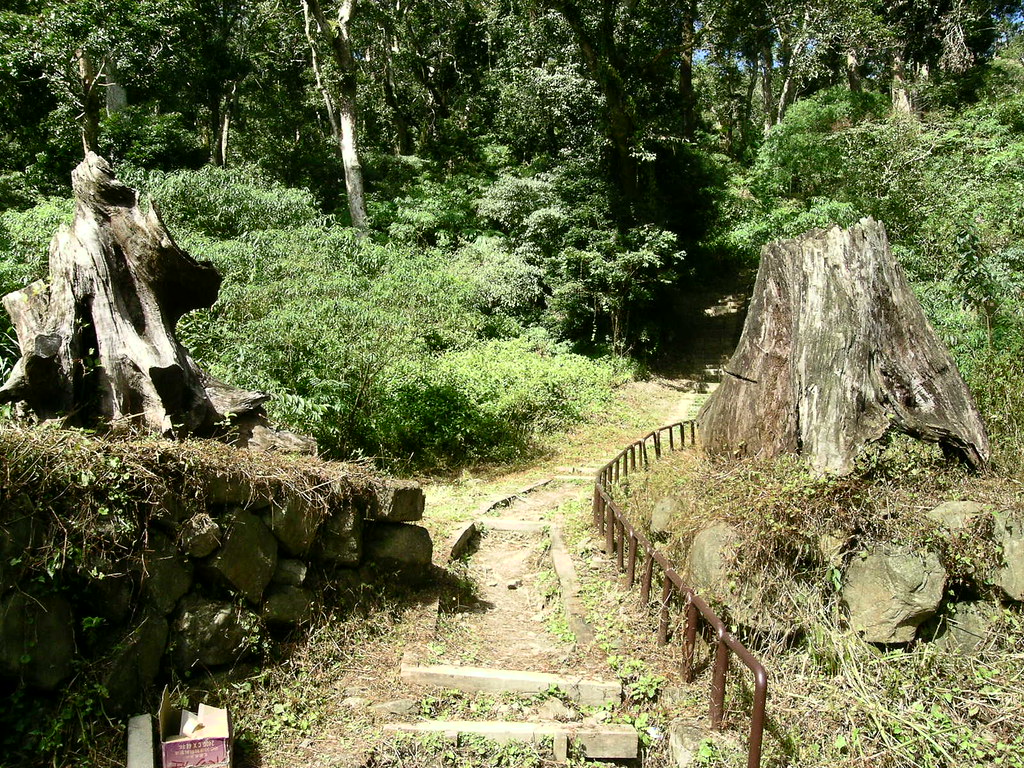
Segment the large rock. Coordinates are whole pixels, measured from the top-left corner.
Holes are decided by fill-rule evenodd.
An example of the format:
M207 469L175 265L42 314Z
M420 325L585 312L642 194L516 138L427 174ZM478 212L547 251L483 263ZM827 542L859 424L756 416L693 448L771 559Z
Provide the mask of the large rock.
M0 601L0 673L6 676L20 678L28 685L45 690L54 690L70 676L75 653L74 620L70 605L63 597L51 593L31 597L17 590Z
M418 526L400 523L368 523L365 530L364 543L366 560L376 565L382 570L395 572L411 582L417 582L427 579L431 575L432 549L432 540L426 529Z
M970 501L949 501L941 504L925 513L926 517L941 525L951 532L955 532L963 528L978 516L986 513L986 509L983 505Z
M936 640L939 644L951 650L963 653L973 653L987 645L992 636L991 631L1000 619L1000 608L994 604L980 601L967 603L956 603L950 606L950 614L944 624L945 632Z
M193 570L190 562L182 556L170 538L160 533L151 531L147 549L143 553L143 565L142 586L147 602L164 615L172 613L179 599L185 595L191 587L193 580Z
M255 604L260 602L264 590L270 582L277 566L277 542L273 534L261 520L251 513L239 512L234 517L221 548L210 561L209 568L238 590L246 599Z
M422 519L425 506L425 500L423 491L419 484L413 481L393 479L385 479L379 483L375 489L375 497L367 512L367 517L374 520L386 522L415 522Z
M191 516L181 527L178 539L181 550L193 558L203 558L213 553L220 544L222 533L220 526L209 514L204 512Z
M282 503L275 503L267 512L265 516L268 525L286 553L294 557L303 557L307 556L316 537L318 529L325 519L326 515L323 509L308 502L299 494L288 494Z
M337 505L319 529L314 550L314 556L327 564L345 566L354 566L360 563L363 551L363 519L353 505Z
M1017 602L1024 601L1024 526L1019 516L1004 512L995 513L994 537L1001 550L1003 564L993 575L993 584L1001 590L1008 599Z
M172 659L179 670L186 671L196 666L218 666L233 663L243 656L257 638L259 631L259 619L251 612L235 604L208 600L196 595L191 595L183 600L175 620L172 641Z
M168 622L161 616L152 615L147 617L117 646L119 650L115 653L104 681L108 702L106 706L111 714L125 714L138 708L142 703L143 693L153 684L159 671L169 636Z
M673 519L679 510L680 504L677 498L670 496L666 496L661 499L654 505L651 516L650 525L651 532L655 534L664 534L670 532Z
M296 559L290 559L280 558L276 569L272 579L273 584L288 586L299 587L304 584L308 571L308 567L304 561Z
M269 592L262 606L262 617L268 625L294 625L307 622L311 618L313 600L312 595L308 590L293 586L275 586Z
M208 504L223 505L248 506L257 499L256 489L246 476L240 474L212 474L206 477L203 490Z
M683 719L675 719L668 725L668 741L669 765L678 768L686 768L706 764L707 755L702 753L702 748L706 745L710 746L709 753L714 754L713 746L716 741L716 734L708 728Z
M916 552L898 548L882 546L854 558L847 570L842 595L849 612L849 620L852 627L861 633L865 641L877 643L905 643L913 640L918 626L935 613L941 603L946 577L946 573L935 554L930 552Z
M730 592L733 579L730 572L730 564L735 560L739 531L726 523L718 523L697 533L692 543L686 559L687 574L690 581L690 585L700 592L705 592L724 600Z

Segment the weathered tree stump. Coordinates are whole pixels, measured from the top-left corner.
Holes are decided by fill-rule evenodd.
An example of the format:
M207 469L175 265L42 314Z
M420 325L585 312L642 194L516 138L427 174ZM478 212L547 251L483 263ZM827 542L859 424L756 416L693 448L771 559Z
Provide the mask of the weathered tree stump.
M213 305L222 279L210 263L198 262L177 246L155 209L140 210L137 192L116 180L107 161L90 152L71 176L77 207L72 225L58 231L50 245L49 282L40 281L4 297L3 304L12 317L22 354L0 394L0 403L22 401L39 420L61 420L65 425L98 428L132 426L170 436L223 434L230 428L242 431L243 444L256 426L265 426L262 405L268 396L231 387L200 370L174 335L177 322L188 311Z
M989 459L989 445L978 410L951 357L931 327L890 250L884 225L868 218L848 229L814 230L799 238L765 245L748 314L738 347L723 373L723 382L697 416L705 449L715 454L771 456L786 452L804 454L818 472L849 473L861 448L894 429L941 445L944 451L977 468Z

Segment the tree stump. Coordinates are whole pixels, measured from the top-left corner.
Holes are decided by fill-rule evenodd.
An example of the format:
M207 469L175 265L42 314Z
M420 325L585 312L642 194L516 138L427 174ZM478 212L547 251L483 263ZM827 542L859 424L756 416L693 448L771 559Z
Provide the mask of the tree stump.
M3 302L14 323L22 355L0 393L0 403L20 401L40 420L60 419L65 425L98 428L132 426L170 436L210 436L241 428L243 444L254 427L264 425L262 406L268 396L235 388L217 380L198 367L175 337L176 322L188 311L211 306L217 298L221 277L209 262L197 262L176 244L152 205L146 213L139 208L137 192L117 181L107 161L90 152L71 177L77 207L72 225L58 231L50 244L49 283L40 281L4 297Z
M894 429L941 445L945 452L978 469L988 462L989 447L980 414L950 355L929 324L902 271L891 254L884 225L868 217L849 229L814 230L797 239L765 245L748 314L736 352L724 369L722 383L697 416L705 449L716 454L773 456L787 451L804 455L817 472L850 473L859 450Z

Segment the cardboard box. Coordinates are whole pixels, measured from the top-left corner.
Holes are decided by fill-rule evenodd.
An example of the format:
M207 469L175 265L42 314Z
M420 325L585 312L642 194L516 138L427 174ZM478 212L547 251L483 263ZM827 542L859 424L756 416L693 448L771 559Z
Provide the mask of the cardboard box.
M169 689L164 687L159 714L159 723L162 764L163 768L231 768L231 723L227 710L200 704L196 713L174 707L171 703Z

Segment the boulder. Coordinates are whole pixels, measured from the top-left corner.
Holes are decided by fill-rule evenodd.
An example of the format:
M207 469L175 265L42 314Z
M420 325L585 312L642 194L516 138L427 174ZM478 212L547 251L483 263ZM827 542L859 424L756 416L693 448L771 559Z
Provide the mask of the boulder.
M944 622L944 631L935 642L950 650L963 653L973 653L985 646L991 637L991 629L1000 620L1000 606L979 600L978 602L953 603L950 607L950 614Z
M142 586L147 602L163 615L167 615L173 611L179 599L189 591L193 582L193 567L180 553L170 538L159 532L151 531L148 546L143 553L143 563Z
M230 506L248 506L256 499L256 493L254 487L247 477L242 474L211 474L205 478L203 490L207 504Z
M1001 590L1007 599L1017 602L1024 601L1024 525L1019 517L1005 512L995 513L994 538L1001 548L1002 564L993 575L993 584Z
M308 570L306 563L301 560L293 559L282 559L278 559L278 564L276 569L272 578L272 584L288 586L299 587L304 584Z
M425 506L425 497L422 489L417 482L390 478L382 481L375 486L375 498L367 511L367 518L385 522L415 522L422 519Z
M179 533L179 546L182 551L194 558L203 558L213 553L220 544L222 531L218 523L206 512L194 515L183 524Z
M675 719L668 725L668 765L677 768L687 768L694 766L706 764L707 755L702 754L702 746L715 743L716 734L708 728L683 719Z
M730 593L732 580L729 565L735 558L739 532L733 527L725 523L718 523L697 533L692 543L686 559L687 572L691 586L700 592L706 592L723 599Z
M255 514L240 512L234 516L220 550L212 557L208 565L209 569L240 592L250 603L258 604L275 571L277 564L277 541L265 524Z
M986 509L983 505L970 501L949 501L941 504L925 513L925 516L952 532L956 531L964 527L976 517L986 513Z
M834 568L840 567L843 563L845 553L850 544L850 535L839 532L826 532L820 534L817 538L818 551L821 556L823 562Z
M303 557L307 556L316 537L318 529L326 517L324 510L320 507L313 505L299 494L288 494L283 502L273 504L264 516L269 527L285 552L294 557Z
M367 561L375 564L382 570L394 572L412 582L421 582L431 575L432 552L432 542L429 532L422 527L400 523L377 523L366 524L364 540L364 554Z
M124 572L124 562L113 562L103 559L90 566L90 577L80 597L89 607L89 615L103 618L111 626L124 626L134 611L136 603L136 585L132 575ZM105 637L102 642L109 642Z
M310 591L294 586L275 586L270 589L262 606L261 613L263 619L269 625L294 625L307 622L311 616L313 599Z
M17 590L0 601L0 671L4 676L20 678L29 686L48 691L56 690L72 673L75 650L75 621L69 603L61 596L53 593L31 596Z
M106 707L109 713L123 715L138 709L143 703L143 693L155 682L168 641L169 625L163 616L151 615L143 619L119 645L104 680L108 700Z
M679 502L675 497L668 496L662 498L655 504L651 514L650 527L652 533L657 534L662 534L670 532L672 521L680 506Z
M233 663L243 656L257 638L259 630L259 619L252 612L232 603L212 601L193 594L182 601L174 622L171 644L174 664L180 671L187 671L196 666L217 666Z
M24 570L26 554L43 541L44 537L43 523L36 514L34 505L28 495L20 494L3 502L0 530L0 594L5 587L14 585Z
M881 546L852 559L846 573L842 597L848 609L850 625L861 634L866 641L876 643L906 643L913 640L918 626L936 612L941 602L947 574L935 554L930 552L916 552L901 548Z
M340 566L354 566L359 564L363 553L363 519L352 505L337 505L331 512L320 528L314 549L315 557L325 563Z

